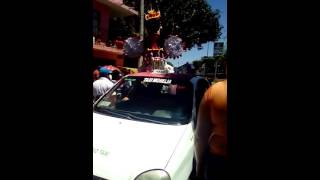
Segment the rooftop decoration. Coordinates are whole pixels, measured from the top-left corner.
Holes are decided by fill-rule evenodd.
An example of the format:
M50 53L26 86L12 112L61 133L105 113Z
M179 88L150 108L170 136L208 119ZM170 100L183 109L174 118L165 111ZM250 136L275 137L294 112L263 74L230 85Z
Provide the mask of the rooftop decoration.
M159 41L162 27L161 26L161 14L159 10L156 10L151 7L145 15L145 23L148 36L144 38L144 42L141 42L138 37L132 37L125 40L124 51L126 56L131 57L137 57L141 55L143 56L143 61L142 65L139 69L140 72L169 73L170 73L166 67L166 58L179 58L182 54L183 50L182 43L182 39L175 35L169 36L162 45Z

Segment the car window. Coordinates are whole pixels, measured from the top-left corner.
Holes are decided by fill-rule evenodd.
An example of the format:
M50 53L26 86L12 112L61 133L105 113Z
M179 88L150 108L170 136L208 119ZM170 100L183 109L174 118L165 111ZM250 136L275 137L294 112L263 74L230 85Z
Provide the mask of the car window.
M172 78L155 78L133 77L127 77L123 79L107 94L95 105L95 111L96 111L110 115L117 116L113 113L118 113L120 117L128 116L128 119L145 121L165 123L168 124L185 124L190 121L192 112L193 90L191 82L186 80L179 80Z

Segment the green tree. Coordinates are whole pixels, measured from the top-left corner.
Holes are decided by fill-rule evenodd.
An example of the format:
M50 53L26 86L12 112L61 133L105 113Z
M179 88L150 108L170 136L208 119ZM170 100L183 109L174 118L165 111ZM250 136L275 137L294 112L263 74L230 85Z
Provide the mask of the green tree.
M216 62L217 59L213 57L203 57L202 60L203 60L203 64L205 64L205 69L206 73L213 73L215 72L215 68Z
M220 25L218 20L220 16L219 10L212 10L210 6L205 0L145 0L145 14L151 7L156 10L160 9L161 15L161 26L162 24L161 37L162 41L170 35L177 35L183 39L186 48L190 49L195 46L201 49L201 44L205 43L209 41L215 41L220 37L221 33L222 26ZM136 10L140 10L140 0L123 0L126 5L134 7Z
M195 68L195 70L199 70L204 64L205 68L205 73L215 73L217 62L220 62L219 65L223 63L221 63L226 57L226 52L225 54L221 56L209 57L205 56L200 59L202 60L196 60L192 62L192 63Z
M203 61L201 60L196 60L192 62L193 66L194 66L195 70L199 70L201 67L203 63Z
M124 39L129 38L127 37L133 36L134 33L138 32L137 28L138 26L138 17L132 16L130 17L118 17L110 18L109 27L109 37L108 39L112 41L120 37Z

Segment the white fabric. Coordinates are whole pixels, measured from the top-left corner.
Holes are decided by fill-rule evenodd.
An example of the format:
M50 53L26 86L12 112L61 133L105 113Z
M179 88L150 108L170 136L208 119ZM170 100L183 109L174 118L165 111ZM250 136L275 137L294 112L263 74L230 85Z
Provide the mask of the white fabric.
M93 97L96 98L102 95L109 89L113 87L114 83L112 81L105 77L100 77L99 79L93 82Z
M174 73L174 67L170 66L172 65L167 64L166 63L165 68L168 72L169 73Z

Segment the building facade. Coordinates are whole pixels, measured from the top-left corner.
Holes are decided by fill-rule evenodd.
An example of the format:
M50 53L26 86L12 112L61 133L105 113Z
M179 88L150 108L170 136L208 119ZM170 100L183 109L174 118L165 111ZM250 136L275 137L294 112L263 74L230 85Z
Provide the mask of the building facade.
M93 59L93 68L94 68L100 65L105 65L124 66L124 56L122 47L120 45L116 47L108 45L109 39L108 37L109 31L110 18L117 17L138 16L138 12L131 8L123 4L123 0L93 0Z

